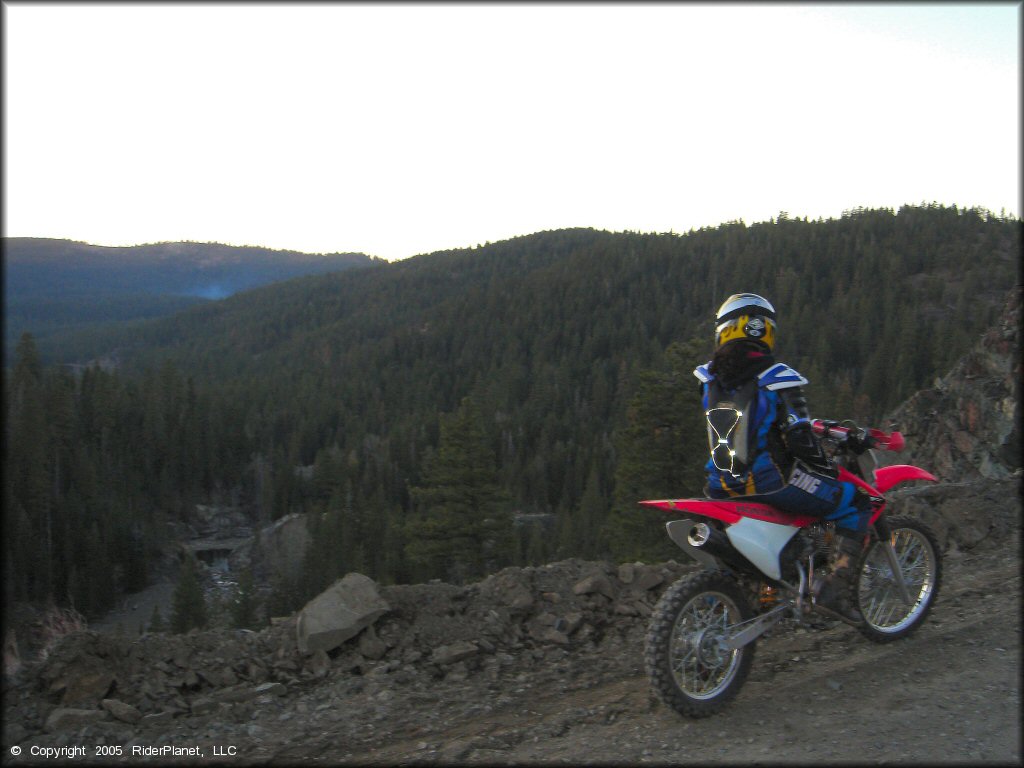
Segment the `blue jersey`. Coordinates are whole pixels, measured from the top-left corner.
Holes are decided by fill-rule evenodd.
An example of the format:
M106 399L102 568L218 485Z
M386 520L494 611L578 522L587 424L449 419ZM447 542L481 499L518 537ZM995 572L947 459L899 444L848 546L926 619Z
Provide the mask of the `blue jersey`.
M781 439L781 430L791 428L807 418L789 410L787 402L780 394L781 390L808 384L805 378L785 364L775 363L736 389L726 390L709 370L709 363L695 368L694 375L702 382L703 404L707 422L710 456L706 465L709 495L720 498L770 493L781 489L786 485L792 462L787 455Z
M803 399L781 394L809 382L786 364L775 363L735 389L727 389L710 373L708 365L699 366L693 373L702 382L703 402L707 423L710 454L706 467L708 485L707 492L711 498L751 497L791 512L819 516L859 535L865 534L871 510L866 496L858 495L855 484L838 480L829 474L812 470L797 461L785 444L785 435L795 427L808 422L807 410L790 405Z

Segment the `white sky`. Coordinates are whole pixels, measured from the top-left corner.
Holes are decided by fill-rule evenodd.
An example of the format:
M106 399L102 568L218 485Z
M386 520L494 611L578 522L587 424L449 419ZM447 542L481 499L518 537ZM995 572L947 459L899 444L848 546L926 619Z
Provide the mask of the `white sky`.
M56 4L4 2L4 235L71 238L108 246L189 239L317 252L358 251L391 259L565 227L680 232L733 220L764 221L784 210L792 216L832 218L854 207L890 207L934 201L1020 215L1020 4L565 4Z

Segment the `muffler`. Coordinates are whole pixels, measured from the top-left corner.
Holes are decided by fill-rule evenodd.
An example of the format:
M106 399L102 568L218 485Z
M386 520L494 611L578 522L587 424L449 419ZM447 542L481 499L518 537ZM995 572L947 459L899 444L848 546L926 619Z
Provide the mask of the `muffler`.
M700 547L707 543L711 536L713 530L706 523L700 522L694 525L690 530L687 538L689 543L693 546Z
M691 520L676 520L665 524L671 539L694 559L711 568L720 568L720 563L732 568L742 569L747 565L744 558L735 549L724 533L703 522L695 522Z
M690 545L725 560L731 559L736 553L734 548L725 535L704 522L697 522L692 527L687 536L687 540Z

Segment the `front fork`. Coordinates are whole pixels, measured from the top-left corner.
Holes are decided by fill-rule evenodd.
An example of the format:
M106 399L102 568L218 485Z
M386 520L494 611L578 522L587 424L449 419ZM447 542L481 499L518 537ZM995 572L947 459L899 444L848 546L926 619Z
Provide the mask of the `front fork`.
M726 644L729 649L735 649L751 643L784 618L792 614L800 620L807 611L822 613L854 626L859 627L860 623L816 603L816 597L824 583L815 576L815 563L813 553L806 564L797 563L799 582L796 586L783 583L795 597L759 616L731 627ZM908 605L912 603L898 558L892 545L892 533L886 521L880 517L872 525L872 531L887 559L901 600Z
M892 531L884 517L880 516L873 525L875 534L888 562L892 575L892 579L896 586L898 595L903 603L909 606L914 602L908 590L904 577L902 567L892 544Z
M798 562L799 584L795 586L780 582L796 596L765 613L730 627L725 643L726 647L731 650L740 648L754 641L782 620L793 613L800 620L808 606L812 612L821 612L856 627L859 623L815 603L815 597L822 584L814 579L814 558L811 554L808 571ZM871 525L874 534L886 557L900 598L907 606L913 603L906 585L899 560L892 545L892 532L884 518L880 517ZM713 558L688 544L682 536L684 525L679 525L675 536L671 526L669 532L675 542L699 561L708 560L704 564L713 567L717 564ZM684 521L686 531L691 525L690 521ZM805 602L810 598L810 606Z

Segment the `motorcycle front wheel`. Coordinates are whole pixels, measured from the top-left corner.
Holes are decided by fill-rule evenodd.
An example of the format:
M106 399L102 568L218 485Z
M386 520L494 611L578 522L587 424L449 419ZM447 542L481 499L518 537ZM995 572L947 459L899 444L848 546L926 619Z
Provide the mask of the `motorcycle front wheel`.
M854 587L854 597L864 619L859 631L872 641L882 643L898 639L911 633L922 624L937 598L941 577L941 556L937 538L930 528L919 520L908 517L892 517L886 522L891 535L888 540L892 547L910 599L909 603L903 600L897 585L889 556L885 551L885 542L873 541L859 558L857 583Z
M652 687L663 702L684 716L699 718L717 713L736 696L748 674L753 660L755 642L736 649L728 648L728 638L735 625L753 618L754 613L743 591L735 579L718 571L703 571L682 578L664 592L652 614L646 638L645 665Z

